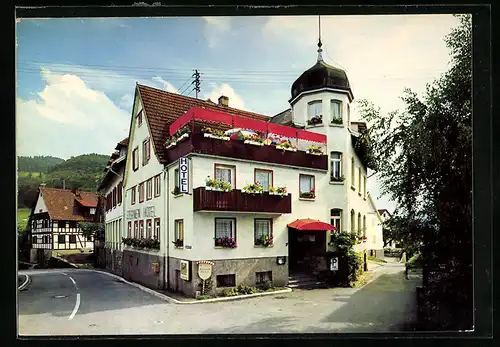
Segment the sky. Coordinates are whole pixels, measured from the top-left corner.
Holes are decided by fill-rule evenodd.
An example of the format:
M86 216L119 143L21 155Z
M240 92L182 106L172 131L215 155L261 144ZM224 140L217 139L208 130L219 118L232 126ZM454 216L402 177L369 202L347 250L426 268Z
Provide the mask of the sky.
M117 142L127 137L136 82L193 97L192 75L196 68L201 74L201 91L199 97L216 101L221 94L229 97L229 106L272 116L288 108L292 83L301 73L315 64L317 55L318 16L294 16L258 17L95 18L20 19L16 24L16 144L18 156L51 155L65 159L85 153L111 154ZM380 107L382 113L405 108L400 98L406 86L421 94L427 85L447 70L450 57L443 38L460 22L451 15L368 15L364 16L321 16L321 35L324 61L346 70L355 99L367 99ZM376 176L369 180L368 189L377 200L377 207L394 211L395 203L380 195L379 183ZM355 104L351 111L353 120L358 119Z

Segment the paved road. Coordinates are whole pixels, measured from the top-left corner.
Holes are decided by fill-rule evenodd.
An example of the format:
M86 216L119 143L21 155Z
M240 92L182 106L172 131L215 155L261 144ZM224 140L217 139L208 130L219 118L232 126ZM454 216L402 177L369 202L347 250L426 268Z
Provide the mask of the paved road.
M298 290L287 294L235 301L189 305L171 304L127 284L116 280L104 274L89 271L68 269L60 270L40 270L22 271L30 274L32 281L27 290L19 293L19 326L21 335L175 334L270 333L351 332L395 331L411 316L415 299L414 291L417 281L404 280L403 267L398 264L387 264L376 269L376 279L361 289L343 288L311 290Z

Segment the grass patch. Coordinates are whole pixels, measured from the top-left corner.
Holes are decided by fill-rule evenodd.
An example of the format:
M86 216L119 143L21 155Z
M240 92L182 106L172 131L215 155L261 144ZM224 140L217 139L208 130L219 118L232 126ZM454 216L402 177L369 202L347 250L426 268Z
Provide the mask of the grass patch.
M82 254L88 254L93 253L86 249L84 249L84 252L81 252L80 249L71 249L69 250L54 250L53 253L56 254L65 255Z
M384 260L373 256L368 256L367 259L374 262L384 263L388 263Z
M31 210L28 208L19 208L17 211L17 221L19 226L22 227L23 231L26 228L29 217Z
M197 297L197 300L203 300L212 299L212 297L208 295L201 295Z

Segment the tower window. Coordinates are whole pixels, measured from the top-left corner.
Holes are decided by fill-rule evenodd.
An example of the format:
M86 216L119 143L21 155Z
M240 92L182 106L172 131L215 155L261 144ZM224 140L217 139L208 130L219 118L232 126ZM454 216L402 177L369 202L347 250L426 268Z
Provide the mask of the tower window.
M318 101L314 101L309 103L308 106L308 123L311 122L316 122L311 124L318 124L318 120L322 120L322 101L320 100Z
M341 124L342 122L341 105L341 101L337 100L331 100L331 122L335 124Z

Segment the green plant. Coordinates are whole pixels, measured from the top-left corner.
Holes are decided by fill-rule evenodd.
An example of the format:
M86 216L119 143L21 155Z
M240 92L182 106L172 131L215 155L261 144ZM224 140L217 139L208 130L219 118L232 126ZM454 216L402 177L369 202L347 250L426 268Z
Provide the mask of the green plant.
M222 237L220 238L215 238L215 245L216 247L231 248L236 248L237 246L236 239L229 237Z
M247 135L243 138L246 140L247 140L259 143L264 143L264 139L260 136L257 134L250 134L252 135Z
M307 124L310 125L322 124L322 115L315 115L317 116L313 116L310 120L307 120Z
M260 245L266 247L272 246L273 244L273 236L263 235L259 238L255 239L255 245Z
M312 189L308 192L301 192L300 195L301 198L315 198L315 190L314 188L310 188Z
M321 148L321 147L313 145L312 145L308 147L308 151L311 153L315 153L322 154L323 152Z
M331 122L331 124L335 124L339 125L342 124L342 118L338 117L340 118L334 118Z
M219 181L217 179L213 178L213 179L209 177L207 177L206 182L206 186L209 187L217 188L218 187L218 183Z
M202 130L203 134L204 133L212 134L214 130L213 128L208 127L204 127Z
M211 299L212 297L208 295L201 295L196 298L198 300L204 300Z
M284 141L282 141L277 144L279 146L283 148L290 149L290 148L292 149L296 149L297 147L288 141L286 140Z
M247 186L243 187L242 192L247 193L254 194L261 193L263 192L263 188L259 181L255 183L253 183L246 185Z
M182 239L178 239L171 242L176 246L174 247L181 248L183 247L183 241Z
M339 177L337 177L333 175L330 176L330 181L333 182L342 182L346 179L345 178L343 175Z
M180 189L180 187L176 186L172 192L172 194L177 195L181 194Z
M254 287L249 286L244 284L241 284L236 287L236 291L240 294L253 294L257 292L257 289Z
M218 186L218 188L223 190L224 191L230 191L232 190L232 186L229 182L223 181L219 181Z

